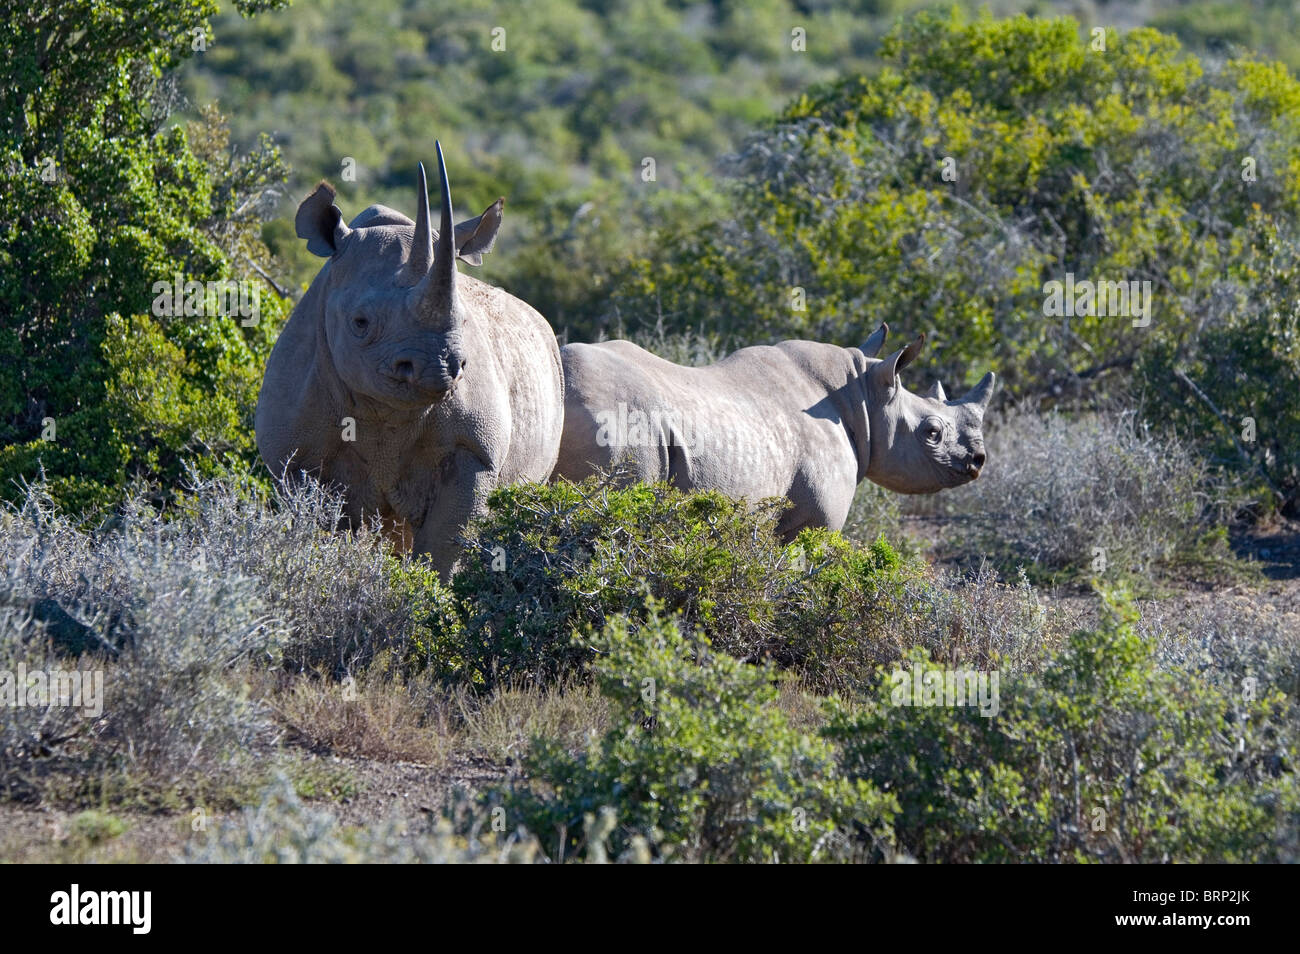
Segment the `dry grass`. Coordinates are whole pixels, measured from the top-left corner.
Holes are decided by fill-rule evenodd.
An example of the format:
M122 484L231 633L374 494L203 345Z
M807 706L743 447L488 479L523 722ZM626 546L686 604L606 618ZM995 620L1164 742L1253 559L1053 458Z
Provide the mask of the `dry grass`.
M456 749L455 733L461 703L456 695L419 680L405 681L396 676L364 672L358 677L349 677L341 682L302 674L292 678L269 698L278 719L287 727L291 739L314 750L324 750L333 754L387 761L419 762L432 768L444 765Z
M582 747L590 737L601 734L608 728L609 704L592 686L575 684L548 687L524 686L501 689L482 702L467 699L463 714L464 723L460 742L463 752L499 763L514 762L525 752L533 739L539 737L551 739L572 750Z

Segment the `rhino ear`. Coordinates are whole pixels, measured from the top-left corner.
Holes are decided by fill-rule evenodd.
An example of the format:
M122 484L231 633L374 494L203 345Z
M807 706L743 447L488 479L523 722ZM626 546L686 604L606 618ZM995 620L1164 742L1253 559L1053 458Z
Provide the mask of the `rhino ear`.
M920 354L924 347L926 336L923 332L897 354L894 370L896 374L914 361Z
M877 357L887 337L889 329L887 323L882 323L876 331L872 333L866 341L860 346L860 350L868 357L873 358Z
M457 249L457 257L469 264L477 266L482 264L482 255L492 251L503 217L504 197L500 197L479 216L455 225L454 236Z
M886 402L893 399L898 389L896 374L917 358L923 348L926 334L922 334L904 348L897 351L881 361L871 369L870 375L881 399Z
M344 222L342 212L334 202L336 191L328 182L322 180L311 194L299 206L295 220L296 236L306 240L308 250L319 257L331 257L337 253L343 242L352 231Z

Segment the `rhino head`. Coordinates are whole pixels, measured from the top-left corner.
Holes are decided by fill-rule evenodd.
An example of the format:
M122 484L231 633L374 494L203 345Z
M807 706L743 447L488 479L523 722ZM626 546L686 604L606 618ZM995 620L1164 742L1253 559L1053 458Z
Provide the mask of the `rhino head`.
M467 357L462 334L466 308L457 288L457 257L477 266L493 245L501 223L504 199L498 199L481 216L452 227L452 202L440 143L437 152L441 192L441 224L436 233L431 227L425 170L421 163L418 170L417 217L413 229L410 219L382 206L372 206L347 225L335 201L335 190L324 181L300 204L295 221L297 235L306 240L309 251L328 259L324 290L324 328L331 359L341 382L352 394L382 407L419 410L450 396L465 372Z
M866 400L870 431L870 459L866 477L892 491L914 494L932 493L977 479L986 461L982 429L984 414L994 390L996 379L991 370L966 396L950 401L938 381L924 394L916 394L904 388L897 374L918 357L926 341L923 333L904 348L871 365L865 375ZM888 327L882 325L861 348L870 357L874 357L883 343Z

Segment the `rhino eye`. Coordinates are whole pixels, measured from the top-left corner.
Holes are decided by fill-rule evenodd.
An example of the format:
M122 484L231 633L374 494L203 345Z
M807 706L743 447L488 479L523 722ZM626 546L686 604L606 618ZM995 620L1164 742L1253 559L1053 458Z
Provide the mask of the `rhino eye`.
M369 319L364 316L358 315L351 318L351 325L353 332L359 336L364 334L369 330L370 324Z
M924 439L931 444L938 444L942 437L942 428L937 424L931 423L926 425L924 432Z

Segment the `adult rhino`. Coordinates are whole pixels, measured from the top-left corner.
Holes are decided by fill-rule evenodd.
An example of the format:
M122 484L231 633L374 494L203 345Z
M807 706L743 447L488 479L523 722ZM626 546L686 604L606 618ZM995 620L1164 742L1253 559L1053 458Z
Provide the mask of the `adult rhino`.
M876 358L889 330L884 324L858 349L807 341L743 348L715 364L697 368L677 366L623 340L567 345L561 351L566 383L564 436L554 477L577 481L625 460L629 480L667 481L682 489L714 489L751 500L785 496L791 503L777 527L787 540L805 527L843 527L858 483L866 478L898 493L931 493L976 479L986 461L981 424L996 382L991 371L964 397L949 402L939 383L923 396L905 390L897 375L922 352L924 335L883 360Z
M257 407L255 429L260 456L275 473L307 471L343 489L352 526L377 513L402 547L428 555L441 574L449 574L459 554L458 536L498 483L546 479L555 467L562 429L563 378L553 329L532 307L499 289L457 272L457 257L476 265L493 245L502 217L502 198L480 216L454 227L451 198L441 147L437 151L441 193L441 226L432 230L424 168L419 166L416 222L385 206L371 206L345 225L332 187L323 181L298 209L295 229L313 253L328 259L287 322L269 359Z

